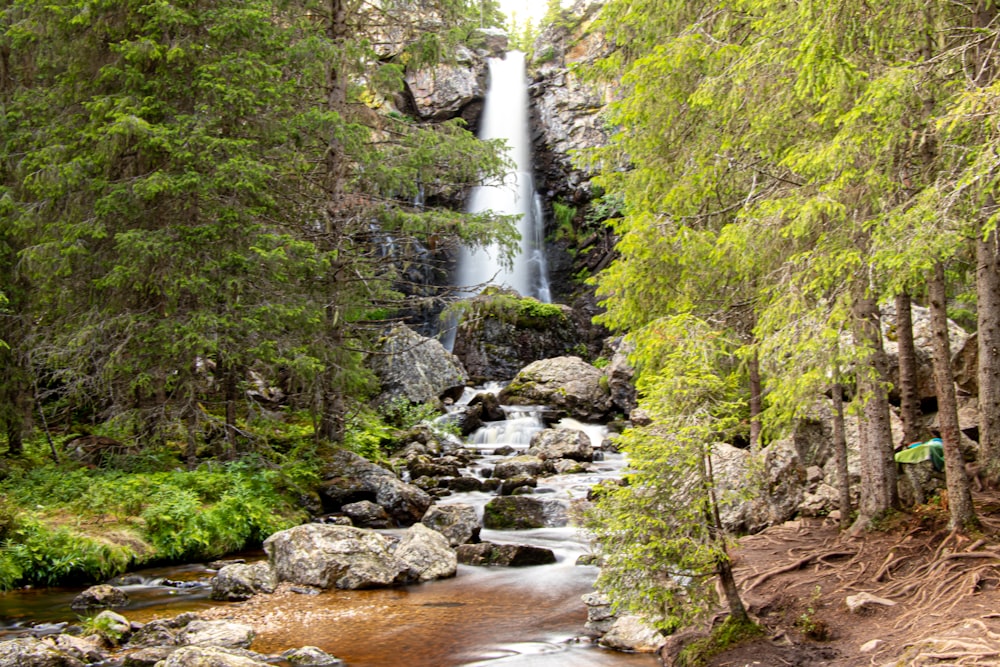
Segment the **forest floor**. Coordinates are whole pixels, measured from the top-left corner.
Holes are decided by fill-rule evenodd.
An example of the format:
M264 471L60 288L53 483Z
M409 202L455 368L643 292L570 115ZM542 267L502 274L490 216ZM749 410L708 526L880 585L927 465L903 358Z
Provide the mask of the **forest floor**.
M889 519L883 529L852 536L841 532L833 520L797 520L742 539L732 557L748 611L768 630L768 637L714 656L709 667L790 666L921 666L928 665L1000 666L1000 493L974 494L983 532L968 538L947 531L947 510L939 505L927 505ZM866 593L881 599L853 612L848 608L848 597Z

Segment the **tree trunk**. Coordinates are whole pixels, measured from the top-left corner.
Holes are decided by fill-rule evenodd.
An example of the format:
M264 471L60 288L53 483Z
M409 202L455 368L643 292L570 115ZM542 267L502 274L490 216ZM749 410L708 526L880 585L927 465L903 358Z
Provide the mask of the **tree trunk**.
M875 300L860 286L859 294L855 297L852 307L854 340L857 347L868 351L868 366L860 368L858 374L858 397L864 407L861 417L861 477L859 523L864 524L898 505L898 498L889 413L889 404L885 384L887 362L882 343L878 309Z
M991 486L1000 486L1000 248L998 244L998 235L994 229L986 236L981 229L976 242L977 258L976 287L977 291L978 396L979 424L979 459L982 471ZM994 203L991 197L987 203L989 210L993 209Z
M750 391L749 405L750 413L750 447L752 452L758 452L760 445L762 402L762 388L758 350L755 345L748 363L748 368Z
M850 481L848 467L847 447L843 403L843 385L837 383L832 386L833 410L833 445L839 492L840 528L845 529L849 527L851 510Z
M902 292L895 297L896 313L896 327L898 350L898 363L899 369L898 388L901 402L900 413L903 429L903 438L900 444L904 447L923 440L923 432L919 396L917 388L917 363L912 324L911 301L909 294Z
M718 550L719 554L716 560L716 571L723 594L731 616L741 624L749 622L749 617L742 602L732 569L723 531L715 489L714 474L709 450L701 457L704 488L709 503L706 509L706 519L709 538L714 547Z
M930 306L933 348L933 361L938 403L938 417L944 450L945 468L951 529L962 531L974 526L976 522L969 483L960 449L960 432L949 341L944 268L942 262L936 262L928 286Z

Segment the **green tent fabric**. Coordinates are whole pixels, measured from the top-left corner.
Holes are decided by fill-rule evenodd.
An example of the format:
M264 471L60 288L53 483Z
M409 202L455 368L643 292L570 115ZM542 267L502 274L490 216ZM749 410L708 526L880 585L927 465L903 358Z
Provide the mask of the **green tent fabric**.
M913 445L896 453L894 457L895 461L901 463L918 463L923 461L930 460L935 470L939 472L944 471L943 445L940 439L935 438L926 442Z

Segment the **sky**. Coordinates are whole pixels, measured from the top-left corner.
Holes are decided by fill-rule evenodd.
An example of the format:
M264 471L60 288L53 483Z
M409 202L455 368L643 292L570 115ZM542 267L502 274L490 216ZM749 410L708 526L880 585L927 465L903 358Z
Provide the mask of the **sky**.
M518 23L523 24L526 18L531 17L536 24L541 17L545 14L547 4L546 0L499 0L502 11L509 17L512 12L516 12Z

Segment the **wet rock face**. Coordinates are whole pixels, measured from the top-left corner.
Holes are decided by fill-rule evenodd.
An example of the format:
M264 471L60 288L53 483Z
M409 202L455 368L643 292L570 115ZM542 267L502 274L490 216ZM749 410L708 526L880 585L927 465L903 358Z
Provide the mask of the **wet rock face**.
M557 562L555 556L550 549L528 545L498 544L484 542L476 544L468 544L460 546L457 550L458 561L468 565L481 566L494 565L498 566L515 567L549 564Z
M430 508L420 522L441 533L448 541L451 546L457 546L468 543L478 542L480 533L482 527L474 507L467 504L456 503L449 505L437 505Z
M339 511L344 505L366 500L381 506L396 524L406 526L419 521L432 502L432 498L424 491L397 478L394 473L373 463L354 453L346 450L338 450L332 454L323 474L324 481L320 483L319 492L328 511Z
M489 288L470 302L469 310L458 329L454 348L454 352L475 383L506 380L514 376L525 365L537 360L567 354L578 345L578 330L569 307L552 304L542 304L533 299L521 298L515 291Z
M417 114L421 119L438 121L462 116L463 110L473 103L481 102L485 96L487 80L487 70L485 58L464 47L460 47L453 64L440 64L434 67L408 72L405 78L405 83Z
M541 499L529 496L512 495L495 497L484 507L484 526L489 529L508 530L517 530L548 527L559 527L567 525L568 521L566 507L558 501Z

